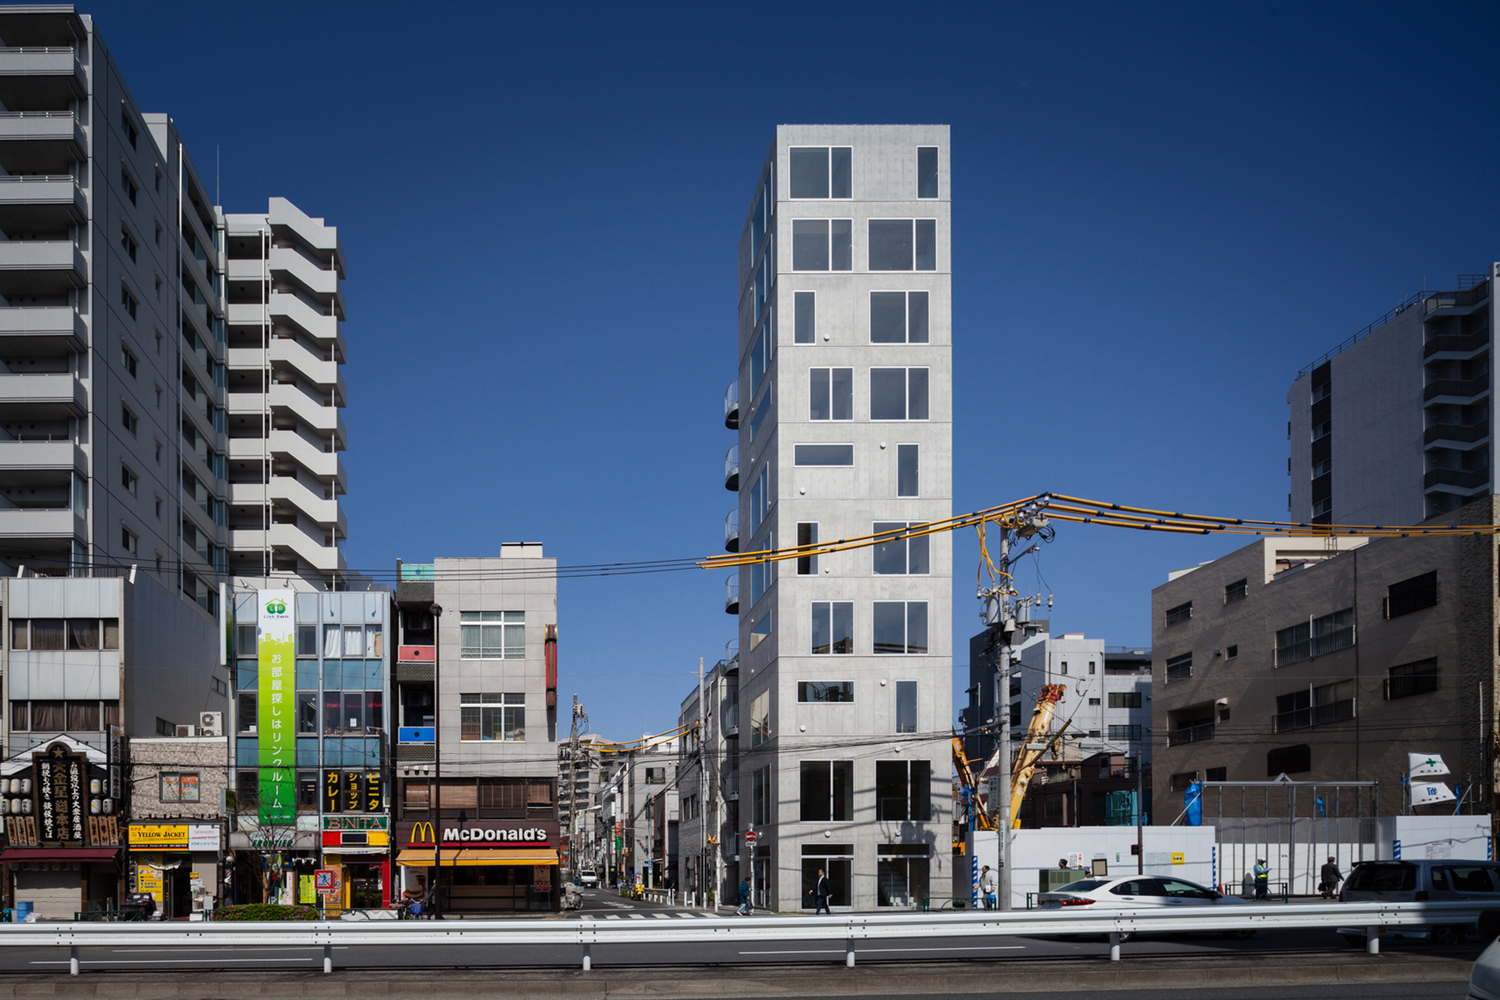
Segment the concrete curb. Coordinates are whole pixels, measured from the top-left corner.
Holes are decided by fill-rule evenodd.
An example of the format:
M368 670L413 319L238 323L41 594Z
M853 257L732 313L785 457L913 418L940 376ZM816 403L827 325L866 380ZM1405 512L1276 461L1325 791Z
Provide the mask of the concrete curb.
M645 967L582 971L500 969L352 970L326 975L309 972L246 975L241 971L168 974L157 972L86 972L80 977L49 973L0 975L0 999L107 1000L255 1000L268 997L440 1000L463 998L546 998L550 1000L599 1000L603 998L779 998L905 995L956 997L1014 992L1161 990L1211 992L1214 988L1343 985L1364 983L1467 982L1472 962L1464 958L1404 954L1372 958L1280 953L1233 957L1139 958L1112 965L1103 959L912 964L872 963L851 970L840 967Z

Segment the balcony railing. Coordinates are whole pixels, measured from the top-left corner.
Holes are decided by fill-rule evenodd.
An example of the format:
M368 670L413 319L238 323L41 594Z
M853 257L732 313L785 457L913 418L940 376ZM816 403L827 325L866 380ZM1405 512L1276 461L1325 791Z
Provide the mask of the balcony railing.
M1472 379L1437 379L1430 382L1424 387L1424 402L1443 396L1459 397L1463 398L1474 397L1489 390L1489 380L1486 375Z
M1274 714L1272 718L1274 732L1279 733L1337 722L1346 721L1355 717L1355 699L1351 698L1324 704Z
M724 523L724 547L727 552L735 553L739 551L739 510L737 506L727 514Z
M1168 747L1206 741L1214 739L1215 725L1211 722L1182 727L1168 732Z
M729 614L739 614L739 585L738 572L729 575L725 583L725 611Z
M1470 353L1483 349L1489 345L1488 335L1458 335L1448 334L1431 337L1424 345L1424 358L1428 358L1438 353Z
M1434 469L1424 474L1424 487L1429 488L1437 486L1451 486L1463 489L1473 489L1486 485L1490 479L1489 470Z
M1424 433L1424 444L1432 444L1438 441L1450 441L1464 443L1471 443L1481 441L1489 437L1490 427L1488 420L1472 424L1439 423L1427 428Z
M733 430L739 429L739 414L738 379L730 383L726 390L724 400L724 421L727 428Z
M726 454L725 463L724 483L726 490L737 492L739 488L739 452L738 443L730 448Z

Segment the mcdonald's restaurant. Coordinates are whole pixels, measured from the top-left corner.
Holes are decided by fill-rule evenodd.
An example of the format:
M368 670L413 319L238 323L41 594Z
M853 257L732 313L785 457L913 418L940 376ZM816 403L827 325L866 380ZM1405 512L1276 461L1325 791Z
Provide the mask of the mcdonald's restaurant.
M523 911L560 911L562 894L558 852L559 824L555 821L467 819L463 814L457 820L397 822L397 863L406 895L426 895L440 866L440 903L444 913Z

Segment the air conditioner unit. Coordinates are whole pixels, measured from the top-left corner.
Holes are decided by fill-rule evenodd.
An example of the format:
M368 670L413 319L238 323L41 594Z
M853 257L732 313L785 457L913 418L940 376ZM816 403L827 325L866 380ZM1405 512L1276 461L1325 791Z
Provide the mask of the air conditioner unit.
M197 736L196 727L189 725L177 725L175 728L175 734L177 738L189 737Z
M217 737L223 735L223 712L200 712L200 722L198 728L200 735Z

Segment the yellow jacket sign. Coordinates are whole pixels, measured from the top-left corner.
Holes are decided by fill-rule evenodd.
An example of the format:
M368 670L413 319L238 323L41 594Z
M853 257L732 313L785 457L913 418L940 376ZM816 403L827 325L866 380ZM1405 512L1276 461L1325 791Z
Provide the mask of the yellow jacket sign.
M186 850L188 846L189 828L187 824L169 824L163 825L131 824L128 829L128 842L131 850Z

